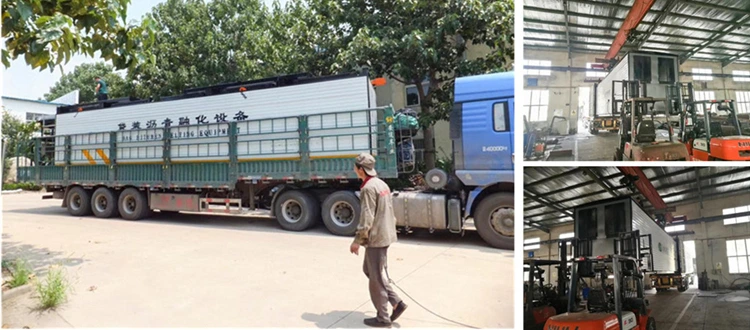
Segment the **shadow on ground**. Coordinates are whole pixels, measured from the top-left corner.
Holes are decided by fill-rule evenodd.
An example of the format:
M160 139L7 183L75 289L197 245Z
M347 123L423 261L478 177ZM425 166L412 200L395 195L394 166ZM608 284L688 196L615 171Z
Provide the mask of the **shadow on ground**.
M48 271L49 266L56 265L62 265L68 267L76 267L89 260L82 258L74 257L74 253L68 254L58 251L53 251L46 248L41 248L28 244L12 241L12 235L3 232L2 237L2 246L3 252L2 259L8 261L19 259L25 260L29 266L33 269L36 274L41 276L45 275Z
M368 316L364 313L360 311L333 311L328 313L322 314L304 313L301 318L307 321L314 322L316 327L321 328L351 328L364 329L369 327L364 324L362 320L373 316ZM340 322L349 317L351 317L356 320L361 320L359 325L349 327ZM400 328L399 324L396 322L392 324L392 328Z
M278 232L282 231L275 219L269 217L229 216L194 214L179 213L175 214L161 214L155 211L152 216L138 222L221 229L263 232ZM492 249L483 241L476 231L467 231L462 235L441 231L430 233L425 229L415 229L407 235L402 228L399 234L399 243L403 244L424 245L459 245L464 248L471 247L485 252L496 253L513 258L513 251ZM18 209L5 211L2 213L62 216L61 218L49 219L53 221L79 221L83 219L101 221L126 221L118 218L108 219L97 219L93 217L80 218L67 215L66 209L58 206L52 206L32 209ZM302 235L327 236L331 235L320 222L314 227L302 232L294 233Z

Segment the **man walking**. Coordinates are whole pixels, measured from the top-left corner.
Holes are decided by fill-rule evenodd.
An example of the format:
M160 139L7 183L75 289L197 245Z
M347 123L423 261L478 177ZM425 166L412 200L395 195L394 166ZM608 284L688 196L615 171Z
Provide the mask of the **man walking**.
M355 171L359 179L363 181L360 192L361 214L359 223L354 241L350 247L350 252L357 255L361 246L365 246L365 253L363 271L369 279L369 290L371 299L377 311L377 317L365 319L364 323L369 326L376 327L389 327L405 310L407 306L387 282L384 276L384 271L387 266L387 250L390 245L397 241L396 226L396 221L393 211L390 187L376 175L374 156L363 152L355 159ZM393 306L393 313L388 316L388 302Z
M97 76L96 78L95 76L96 86L95 93L97 96L97 100L100 101L107 100L108 98L108 90L106 82L104 80Z

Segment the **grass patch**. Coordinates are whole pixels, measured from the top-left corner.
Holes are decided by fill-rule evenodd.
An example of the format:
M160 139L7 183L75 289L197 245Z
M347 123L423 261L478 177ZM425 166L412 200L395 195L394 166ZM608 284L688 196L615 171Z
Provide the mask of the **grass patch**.
M11 288L15 288L24 285L28 283L33 272L26 261L19 259L13 262L9 262L3 261L3 267L9 271L11 275L11 280L7 283Z
M22 182L20 183L7 183L3 184L3 190L9 190L7 191L21 189L27 191L38 191L42 190L42 187L30 182Z
M43 308L55 308L67 300L67 292L69 289L69 284L65 276L63 266L55 266L50 268L45 280L37 283L36 290L38 294Z

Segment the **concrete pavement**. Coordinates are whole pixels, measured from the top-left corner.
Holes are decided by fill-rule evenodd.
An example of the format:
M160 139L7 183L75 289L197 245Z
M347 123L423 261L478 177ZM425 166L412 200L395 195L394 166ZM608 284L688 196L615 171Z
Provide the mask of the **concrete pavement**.
M3 302L3 325L14 327L284 327L363 328L362 319L376 315L367 291L367 281L361 270L362 256L348 254L350 238L332 236L321 226L306 232L285 232L272 219L190 215L156 216L137 222L115 219L81 218L69 216L58 200L41 200L41 193L3 195L3 258L25 257L41 274L51 264L64 264L73 290L68 302L54 311L36 311L37 301L32 294ZM447 234L419 234L404 236L389 251L389 272L393 280L421 303L442 316L474 326L486 328L513 328L513 252L488 248L474 232L463 237ZM459 327L432 315L399 292L410 307L393 327Z

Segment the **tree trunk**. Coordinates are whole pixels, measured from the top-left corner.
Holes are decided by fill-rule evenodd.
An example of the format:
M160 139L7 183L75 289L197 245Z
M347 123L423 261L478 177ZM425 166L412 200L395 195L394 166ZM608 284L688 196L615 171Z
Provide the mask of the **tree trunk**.
M434 141L434 126L428 126L423 129L424 145L424 159L427 171L428 170L435 168L436 160L436 155Z

